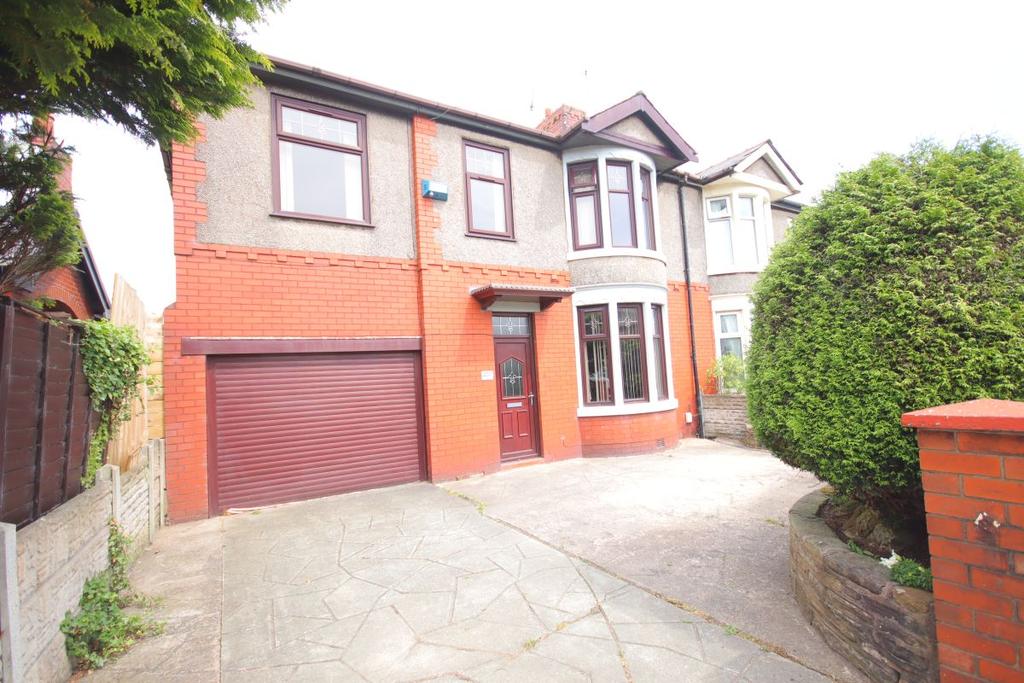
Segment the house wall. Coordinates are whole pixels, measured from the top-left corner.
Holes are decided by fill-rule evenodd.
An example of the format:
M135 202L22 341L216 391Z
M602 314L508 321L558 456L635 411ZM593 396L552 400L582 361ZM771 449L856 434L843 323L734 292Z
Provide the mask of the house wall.
M678 186L673 183L660 183L659 188L659 208L669 276L670 280L684 280L684 269L679 211ZM708 282L704 224L703 198L701 189L685 186L683 188L686 217L687 244L689 252L690 278L692 283L704 284Z
M441 224L436 235L444 260L565 270L566 266L565 215L563 192L562 161L557 153L466 131L440 123L433 141L437 162L428 178L448 183L449 190L448 201L433 203ZM468 225L463 140L479 142L509 150L514 241L467 235Z
M782 210L773 208L771 212L773 223L773 234L775 243L778 244L784 240L790 227L791 222L796 218L797 214Z
M611 256L573 260L569 265L573 286L580 286L611 283L643 283L666 286L666 266L661 260L640 256Z
M616 134L627 136L646 143L654 145L662 145L663 143L644 121L639 117L634 115L624 120L609 127L609 131Z
M206 165L206 176L197 189L197 200L207 205L207 216L197 227L196 236L198 242L408 259L415 257L410 166L410 132L408 119L358 107L347 101L313 95L275 86L271 89L259 87L250 90L253 108L236 108L226 113L222 119L203 118L208 135L196 145L196 159ZM272 154L273 130L272 92L363 114L367 117L368 156L371 228L329 222L272 216L273 202Z
M76 319L88 320L100 312L92 308L90 304L90 296L85 284L83 274L79 271L77 266L65 266L42 274L30 290L19 292L17 298L22 301L28 301L43 297L52 299L61 304L57 310L61 310L66 307Z

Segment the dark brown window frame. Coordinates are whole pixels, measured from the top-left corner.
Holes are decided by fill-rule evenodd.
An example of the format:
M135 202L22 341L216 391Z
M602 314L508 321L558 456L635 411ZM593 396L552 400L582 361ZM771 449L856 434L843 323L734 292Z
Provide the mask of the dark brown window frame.
M638 240L635 211L635 202L632 171L632 162L626 160L608 159L606 163L606 173L608 167L622 167L626 168L627 190L612 190L610 182L608 186L610 234L613 248L638 248ZM626 194L629 201L629 213L631 237L631 243L627 245L616 245L614 241L614 227L612 223L611 194Z
M364 227L372 227L370 207L370 191L368 167L368 147L367 120L365 115L311 102L274 94L272 98L273 133L271 137L272 157L273 216L301 219ZM361 158L363 205L363 220L358 220L325 215L283 210L281 209L280 146L281 141L310 146L357 155ZM283 110L285 106L307 112L355 123L357 127L357 147L327 142L283 131Z
M658 400L666 400L670 397L668 385L668 371L665 348L664 327L664 306L661 304L651 304L652 316L654 323L652 334L653 351L660 359L662 371L661 376L655 378L658 391Z
M466 227L466 234L471 236L510 241L515 240L512 204L512 192L510 162L510 150L463 138L463 163L467 222ZM504 233L474 228L472 209L471 180L476 180L501 185L503 190L506 229ZM470 147L501 154L503 158L505 177L501 178L475 173L471 173L468 169L467 150Z
M598 160L589 160L567 164L566 168L567 176L573 243L574 251L603 248L603 235L601 215L601 202ZM575 197L592 196L594 201L596 243L587 245L580 245L577 224L576 206ZM573 177L572 168L580 166L591 166L593 171L594 185L581 186L585 189L578 190L573 185Z
M616 307L616 325L618 325L618 313L624 308L636 308L638 313L638 335L623 335L620 330L618 335L619 339L620 373L625 377L624 368L621 367L622 359L622 339L640 339L640 353L643 396L639 398L627 398L623 395L623 403L637 403L649 401L649 378L647 364L647 347L644 320L644 303L619 303Z
M609 306L605 304L580 307L577 310L577 323L579 334L580 369L582 386L582 396L585 405L598 406L615 405L613 353L611 346L611 335ZM589 401L587 386L588 385L586 355L586 342L591 341L606 341L609 390L609 401ZM603 313L605 323L604 327L605 331L603 335L587 335L584 323L584 314L597 311Z
M653 195L653 174L651 170L641 165L639 169L641 184L641 206L645 224L645 231L647 242L647 248L651 250L657 250L657 245L655 231L655 220L652 193Z

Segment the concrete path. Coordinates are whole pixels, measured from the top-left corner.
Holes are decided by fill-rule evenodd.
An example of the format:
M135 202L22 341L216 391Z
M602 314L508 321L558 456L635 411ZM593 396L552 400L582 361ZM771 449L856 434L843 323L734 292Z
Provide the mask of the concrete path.
M644 588L682 604L836 679L857 682L867 680L825 644L801 613L792 595L788 556L788 512L793 503L822 484L813 476L785 465L765 451L736 447L716 442L692 439L665 453L628 457L577 459L549 465L511 469L497 474L448 483L444 486L482 503L486 516L501 520L577 557L581 557Z
M424 681L708 681L795 682L824 680L820 675L646 591L484 515L471 502L428 484L416 484L295 504L165 529L132 570L137 588L164 600L156 615L168 621L166 634L139 643L130 653L89 678L124 681ZM543 502L549 518L563 515L566 501L552 498ZM554 477L563 477L561 468L549 470ZM518 477L538 476L523 469Z

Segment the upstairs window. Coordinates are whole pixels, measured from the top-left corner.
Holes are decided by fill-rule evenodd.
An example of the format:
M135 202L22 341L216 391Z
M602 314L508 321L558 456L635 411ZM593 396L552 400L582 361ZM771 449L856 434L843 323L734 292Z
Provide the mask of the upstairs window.
M469 234L509 239L513 238L509 150L469 141L464 141L467 206L467 225Z
M637 241L631 164L627 162L608 161L606 166L608 187L609 213L612 247L637 247Z
M652 176L651 171L642 167L640 169L642 214L643 216L647 248L651 250L656 250L655 225L653 210L652 195Z
M708 231L707 240L709 264L713 271L725 271L737 269L746 269L757 270L759 265L758 224L755 207L759 203L753 196L740 196L736 197L724 196L709 199L707 203L707 217ZM735 198L735 212L732 203Z
M275 214L365 224L369 223L369 191L366 149L366 119L363 115L287 98L275 98Z
M574 248L578 250L594 248L600 248L603 244L599 206L599 190L597 161L568 165L570 210L573 234Z

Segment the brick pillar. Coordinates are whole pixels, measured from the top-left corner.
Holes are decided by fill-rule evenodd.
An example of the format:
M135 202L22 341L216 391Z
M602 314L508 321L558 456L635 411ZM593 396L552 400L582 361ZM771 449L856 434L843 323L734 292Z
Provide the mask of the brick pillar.
M1024 403L984 399L907 413L903 417L904 426L917 428L933 573L938 646L942 681L1024 681Z

